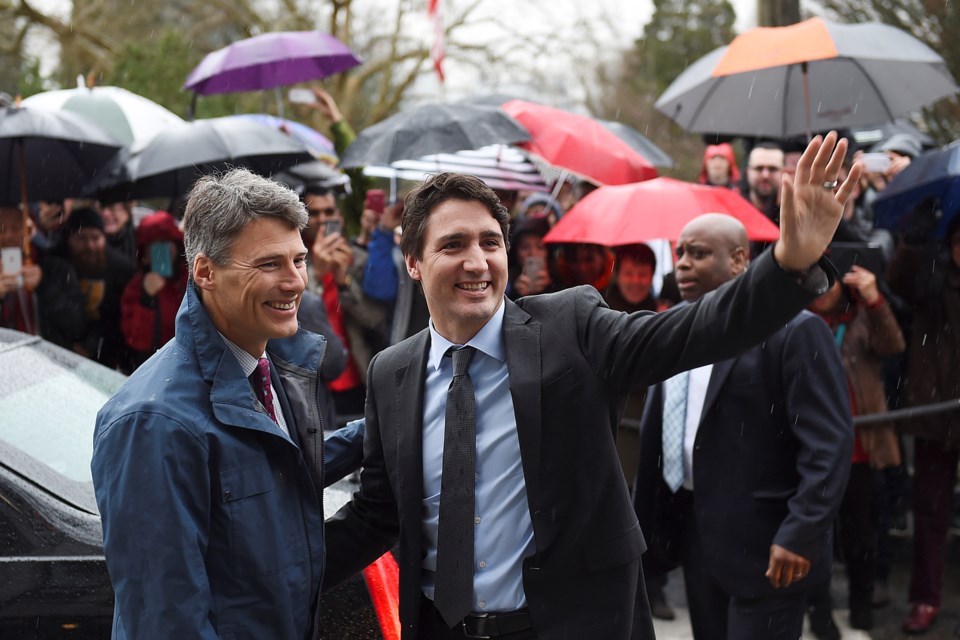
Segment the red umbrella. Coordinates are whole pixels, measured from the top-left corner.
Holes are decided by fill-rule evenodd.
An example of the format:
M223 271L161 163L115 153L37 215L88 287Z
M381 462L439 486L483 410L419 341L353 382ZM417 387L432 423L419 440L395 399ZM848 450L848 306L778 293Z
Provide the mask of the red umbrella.
M704 213L724 213L739 219L746 228L749 239L756 241L775 241L779 236L779 228L739 194L726 188L695 184L664 177L660 177L646 182L616 186L605 186L593 191L576 204L551 230L543 240L549 243L588 243L609 246L618 246L660 239L676 241L682 229L690 220Z
M531 140L517 145L553 165L600 184L628 184L651 179L658 175L654 166L625 142L594 119L546 106L519 100L512 100L501 105L501 109L520 122L531 133Z

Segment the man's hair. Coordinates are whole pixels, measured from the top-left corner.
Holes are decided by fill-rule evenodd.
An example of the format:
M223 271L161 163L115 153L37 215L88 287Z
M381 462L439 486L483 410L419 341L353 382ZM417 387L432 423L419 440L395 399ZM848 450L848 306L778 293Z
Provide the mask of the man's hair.
M621 247L616 250L617 263L618 269L620 263L625 260L629 260L640 264L649 265L655 269L657 262L656 255L650 246L643 243L627 245Z
M487 208L496 222L500 225L506 250L509 251L509 235L510 215L493 190L478 178L463 174L444 172L430 177L419 187L410 192L405 199L402 221L402 233L400 247L403 254L418 259L422 258L423 246L429 216L436 207L449 200L477 201Z
M245 169L235 169L221 175L204 176L197 181L189 193L184 216L184 241L188 267L191 271L197 255L204 254L216 265L223 266L229 262L231 246L235 237L249 223L262 218L277 218L287 222L291 228L301 230L307 225L307 215L305 207L294 192L275 182L256 175Z
M329 195L335 195L333 189L327 186L315 184L310 184L305 187L303 194L304 199L309 196L323 197Z

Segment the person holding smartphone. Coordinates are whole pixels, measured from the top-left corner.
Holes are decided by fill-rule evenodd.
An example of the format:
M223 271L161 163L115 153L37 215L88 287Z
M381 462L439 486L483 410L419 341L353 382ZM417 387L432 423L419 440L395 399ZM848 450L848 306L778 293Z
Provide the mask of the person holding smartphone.
M139 256L138 271L125 288L121 301L121 328L125 342L132 352L132 363L135 369L174 336L176 314L187 287L187 272L185 268L183 234L172 215L166 212L159 211L144 218L136 232L137 252Z
M0 327L14 329L36 335L39 331L38 324L39 316L34 292L41 282L42 271L39 265L29 263L24 259L22 247L24 234L23 215L17 207L0 205L0 285Z
M510 274L510 283L507 294L510 299L516 299L523 296L536 294L554 290L552 278L548 266L548 254L543 238L550 229L548 218L543 215L525 217L519 222L511 235L511 248L508 258Z
M308 188L304 197L308 213L312 217L316 210L317 234L311 248L311 276L324 302L331 325L349 353L347 366L343 373L329 384L334 396L337 414L342 417L362 414L365 399L364 374L371 358L386 345L389 326L389 305L369 297L363 290L363 281L368 255L365 247L348 241L344 231L343 218L331 193L321 196L316 195L315 190Z

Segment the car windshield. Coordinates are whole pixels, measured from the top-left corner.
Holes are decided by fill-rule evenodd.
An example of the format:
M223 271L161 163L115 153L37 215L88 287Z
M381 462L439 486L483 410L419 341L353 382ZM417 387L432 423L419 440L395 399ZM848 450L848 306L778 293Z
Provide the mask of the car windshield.
M15 451L13 458L2 461L18 473L64 499L80 506L88 506L92 497L92 480L90 468L96 413L123 382L125 377L94 362L34 337L8 330L0 330L0 441L5 451Z

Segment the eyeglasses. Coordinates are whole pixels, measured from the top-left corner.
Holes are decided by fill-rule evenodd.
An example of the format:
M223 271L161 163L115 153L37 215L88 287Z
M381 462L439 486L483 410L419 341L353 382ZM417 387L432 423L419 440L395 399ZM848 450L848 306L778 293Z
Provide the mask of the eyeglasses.
M759 173L767 172L768 173L778 173L783 171L783 167L778 166L764 165L758 166L751 166L747 168L752 171Z
M322 215L326 217L330 217L335 215L338 213L338 209L335 207L325 207L327 208L313 209L307 209L308 215L311 217Z

